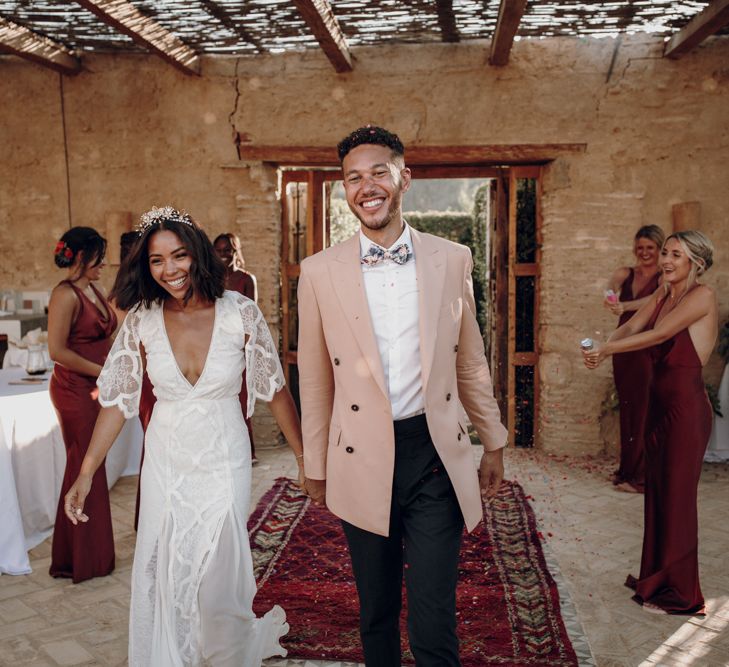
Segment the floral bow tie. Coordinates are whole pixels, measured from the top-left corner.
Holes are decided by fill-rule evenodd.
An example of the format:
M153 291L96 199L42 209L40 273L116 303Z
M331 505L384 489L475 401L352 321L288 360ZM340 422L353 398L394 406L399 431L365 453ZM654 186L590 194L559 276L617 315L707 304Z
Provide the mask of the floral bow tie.
M368 266L373 266L384 260L389 259L398 264L403 265L412 258L412 254L407 243L403 243L389 250L385 250L375 244L371 245L367 253L361 257L361 263Z

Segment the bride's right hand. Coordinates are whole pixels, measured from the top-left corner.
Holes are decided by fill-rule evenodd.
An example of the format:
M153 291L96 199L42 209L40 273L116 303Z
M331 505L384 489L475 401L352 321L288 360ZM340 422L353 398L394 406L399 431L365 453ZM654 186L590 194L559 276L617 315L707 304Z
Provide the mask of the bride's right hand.
M65 496L64 501L64 511L69 520L76 526L79 522L86 523L90 518L83 513L84 502L90 491L92 482L91 478L85 475L80 474Z

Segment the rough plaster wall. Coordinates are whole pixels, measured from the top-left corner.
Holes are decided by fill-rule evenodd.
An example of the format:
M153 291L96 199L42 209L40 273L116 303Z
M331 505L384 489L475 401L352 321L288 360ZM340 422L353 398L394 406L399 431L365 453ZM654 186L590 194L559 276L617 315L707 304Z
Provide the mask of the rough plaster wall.
M616 43L612 40L557 39L516 43L509 66L501 69L486 67L484 44L395 47L358 51L355 71L338 77L317 54L241 62L239 68L241 96L256 102L242 105L235 126L257 144L330 145L353 128L370 121L395 129L407 145L530 143L587 143L586 153L562 156L545 169L543 208L544 233L541 329L541 393L540 446L553 451L594 453L602 448L597 415L611 383L609 363L593 374L583 368L577 349L579 338L594 331L609 332L615 322L601 306L603 285L615 266L631 262L632 235L639 226L655 222L670 232L672 203L699 199L702 207L702 227L717 245L716 264L706 280L718 288L723 318L729 308L729 230L725 199L729 186L729 39L714 39L677 63L661 57L663 41L645 37L628 37L621 42L609 81L608 74ZM716 358L707 369L707 378L717 384L721 368Z
M153 57L90 56L84 59L84 73L63 80L73 225L91 225L104 233L104 212L119 210L132 211L134 219L153 205L171 204L187 210L206 227L211 239L220 232L233 231L243 238L248 268L258 277L260 305L276 336L279 323L279 243L280 209L276 197L276 172L258 165L248 166L239 164L229 119L237 100L234 61L219 76L187 77ZM1 58L0 89L0 241L3 260L0 264L0 286L19 288L50 288L65 276L52 263L52 253L56 240L68 227L63 127L61 119L59 75L15 58ZM278 438L268 409L260 403L253 424L261 445ZM117 267L107 267L103 281L109 288Z
M338 76L320 52L249 58L205 58L202 78L187 78L153 57L92 56L86 60L88 72L64 81L74 224L93 224L107 210L124 209L139 213L153 203L173 201L198 217L213 235L232 226L244 239L248 264L259 279L263 310L275 328L277 323L280 206L276 198L277 177L271 168L238 163L231 137L233 126L255 144L332 145L350 130L369 121L397 130L407 145L585 142L586 152L562 156L545 168L543 207L543 276L541 297L542 409L539 445L548 450L575 453L600 451L598 413L610 383L609 364L592 374L582 369L576 343L587 331L609 331L614 321L601 306L602 285L615 266L630 262L631 237L639 225L657 222L669 231L671 203L697 199L702 205L702 227L717 245L716 263L706 280L718 289L723 320L729 309L729 229L725 196L729 188L729 38L712 39L679 62L661 59L662 40L642 36L624 37L608 79L615 40L554 39L516 42L508 67L492 69L486 65L486 44L399 46L355 50L355 72ZM0 240L12 261L0 265L0 285L44 286L56 279L47 257L57 235L66 225L65 177L57 75L11 58L3 58L0 85L0 145L13 148L0 165ZM716 384L721 368L715 359L707 369L707 378Z

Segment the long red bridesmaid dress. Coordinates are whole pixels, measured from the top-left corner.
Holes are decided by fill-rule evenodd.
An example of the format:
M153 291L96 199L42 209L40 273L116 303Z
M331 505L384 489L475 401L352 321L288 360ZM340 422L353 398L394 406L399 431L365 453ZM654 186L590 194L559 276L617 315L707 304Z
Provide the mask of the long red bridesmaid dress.
M235 271L233 274L233 280L230 289L238 292L254 301L257 301L257 287L254 275L244 271ZM245 423L249 434L249 438L251 446L251 456L255 460L255 449L253 437L252 421L247 416L247 403L248 399L246 377L246 372L244 369L241 391L239 395L239 399L242 409Z
M688 329L684 329L667 341L651 349L654 365L650 407L647 424L644 540L639 579L629 576L626 585L634 589L636 602L649 602L672 614L704 614L704 601L699 584L697 492L703 457L710 437L712 426L712 412L702 377L702 366L692 342ZM647 328L653 328L664 301L658 305Z
M627 482L636 490L642 492L644 488L645 465L644 456L645 446L644 437L650 390L650 381L653 365L650 351L646 349L612 355L612 359L615 384L619 401L620 423L620 465L613 479L614 485ZM634 270L632 267L620 290L620 301L632 301L651 295L658 287L659 274L654 275L638 294L633 294ZM632 317L634 310L620 315L618 326L622 325Z
M96 378L80 374L56 363L50 383L50 397L58 416L66 450L67 460L58 507L52 542L51 576L71 578L75 584L94 577L109 575L115 567L113 532L105 466L103 462L93 477L92 488L84 503L84 513L90 517L88 522L73 526L64 513L64 496L78 476L82 461L87 451L100 407L96 399ZM67 281L79 299L79 312L69 334L67 346L84 358L98 364L103 365L112 343L111 336L117 327L117 318L106 300L92 284L97 299L104 307L108 316L103 316L98 307L78 288L71 281Z

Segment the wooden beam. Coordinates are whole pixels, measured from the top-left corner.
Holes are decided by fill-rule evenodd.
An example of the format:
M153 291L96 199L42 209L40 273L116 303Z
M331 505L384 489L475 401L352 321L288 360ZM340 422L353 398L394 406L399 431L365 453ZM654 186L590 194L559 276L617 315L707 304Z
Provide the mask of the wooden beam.
M452 43L461 41L457 26L453 9L453 0L436 0L436 5L438 17L438 21L442 36L442 41Z
M234 32L246 42L253 45L259 53L263 53L264 50L259 41L240 23L235 21L227 14L226 10L217 3L212 0L201 0L201 3L207 12L214 17L230 30Z
M332 10L329 0L293 0L299 11L326 55L338 73L352 71L353 67L351 55L344 35L337 19Z
M74 75L81 71L81 63L69 49L45 37L39 35L20 25L7 20L0 17L0 51L12 54L65 74Z
M408 166L427 165L531 164L539 164L548 162L566 153L578 153L586 151L586 143L572 143L570 144L504 144L473 146L414 146L406 149L405 159ZM239 149L240 159L244 161L258 161L275 163L284 166L290 165L311 166L339 166L339 161L335 147L267 145L259 145L240 143Z
M489 62L492 66L503 66L508 63L509 55L522 17L526 8L527 0L501 0L497 23L492 40Z
M195 52L172 33L152 19L145 16L132 4L126 0L76 0L79 4L93 13L103 21L117 30L130 37L137 43L146 49L150 50L187 75L200 75L200 58Z
M729 0L715 0L698 14L683 28L671 37L664 48L664 56L675 59L680 57L695 47L707 38L717 32L729 23Z

